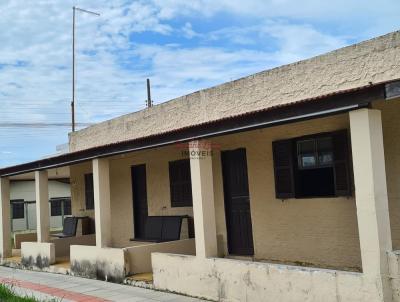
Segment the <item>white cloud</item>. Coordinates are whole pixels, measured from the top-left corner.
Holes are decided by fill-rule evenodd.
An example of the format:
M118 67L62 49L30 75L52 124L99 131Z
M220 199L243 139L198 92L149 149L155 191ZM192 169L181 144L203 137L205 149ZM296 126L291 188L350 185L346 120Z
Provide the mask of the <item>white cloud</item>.
M397 21L396 11L400 8L400 3L393 1L368 1L361 6L358 1L343 1L323 2L311 0L301 2L285 0L218 0L184 0L62 0L29 1L1 0L0 5L0 118L3 122L68 122L70 118L71 76L71 6L75 5L102 13L100 17L77 13L77 120L81 122L94 122L143 108L146 96L145 79L151 76L153 87L153 94L156 101L162 101L206 87L279 65L318 54L348 44L350 40L356 40L394 27ZM21 132L0 129L0 151L24 137L34 143L43 139L43 131L30 131L27 137ZM50 134L46 132L46 143L61 143L66 140L67 129L56 129ZM337 32L340 27L354 28L355 24L363 29L344 35ZM164 39L143 42L138 35L144 33ZM229 17L222 25L218 23L221 14ZM338 28L333 28L330 24L336 24ZM203 23L212 26L202 27ZM370 23L365 28L366 20Z
M193 30L192 25L190 22L186 22L184 26L182 27L182 31L185 38L191 39L195 37L202 37L202 35L198 33Z

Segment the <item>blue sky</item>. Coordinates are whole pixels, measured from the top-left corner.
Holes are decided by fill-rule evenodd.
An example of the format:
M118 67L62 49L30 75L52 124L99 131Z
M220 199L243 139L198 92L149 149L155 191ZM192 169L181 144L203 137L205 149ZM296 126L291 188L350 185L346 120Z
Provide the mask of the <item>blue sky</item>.
M70 119L71 79L71 18L73 5L100 12L100 17L77 14L77 121L83 123L95 123L144 108L146 96L145 79L151 77L153 98L156 103L260 71L309 57L393 31L400 29L400 0L371 0L367 1L345 0L328 1L260 0L151 0L143 1L121 0L92 0L72 1L43 0L37 1L1 0L0 5L0 107L0 167L29 161L54 153L56 145L67 143L69 127L15 127L9 123L68 123Z

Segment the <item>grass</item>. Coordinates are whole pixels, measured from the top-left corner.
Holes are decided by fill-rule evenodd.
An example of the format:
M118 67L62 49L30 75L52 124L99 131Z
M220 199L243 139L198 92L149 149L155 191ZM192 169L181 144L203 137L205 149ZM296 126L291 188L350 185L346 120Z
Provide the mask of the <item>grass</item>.
M26 297L21 297L15 294L15 293L12 286L7 285L3 284L0 284L0 300L1 302L5 301L10 302L46 302L37 299L33 297L25 296ZM49 300L45 301L47 302L55 302L60 301L53 299Z

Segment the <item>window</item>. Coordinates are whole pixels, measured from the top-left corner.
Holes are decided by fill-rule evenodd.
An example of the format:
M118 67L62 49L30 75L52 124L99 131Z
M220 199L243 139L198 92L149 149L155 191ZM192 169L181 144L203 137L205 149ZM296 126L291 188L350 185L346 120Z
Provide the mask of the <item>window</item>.
M170 191L171 197L171 207L181 207L192 206L192 189L191 185L190 162L189 158L188 159L180 160L169 162Z
M50 200L51 206L51 216L58 216L67 215L71 215L71 199L69 198L53 198Z
M86 208L87 210L91 210L94 209L94 199L93 180L93 174L91 173L89 174L85 174L85 200Z
M62 201L60 199L56 199L54 200L50 200L51 208L51 216L61 216L62 214Z
M67 198L63 199L64 216L65 215L72 215L71 200L70 198Z
M273 147L275 178L276 197L280 199L293 198L321 197L340 196L347 196L351 195L349 156L347 131L343 130L338 132L328 133L323 133L311 136L273 142Z
M297 141L298 167L300 170L305 169L312 169L325 167L332 166L333 162L333 154L332 137L328 136L322 136L324 137L310 138L305 140L301 140Z
M25 217L25 210L24 201L22 200L14 200L16 201L11 201L12 209L12 219L24 219Z

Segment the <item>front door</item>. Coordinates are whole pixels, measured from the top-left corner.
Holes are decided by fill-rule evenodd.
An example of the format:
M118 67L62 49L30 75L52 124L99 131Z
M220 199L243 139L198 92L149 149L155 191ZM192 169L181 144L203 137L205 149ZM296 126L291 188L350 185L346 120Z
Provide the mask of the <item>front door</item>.
M223 179L227 232L229 253L233 255L253 255L254 253L251 215L250 210L250 203L248 183L246 149L242 148L237 150L227 151L223 151L221 154Z
M146 186L146 164L131 166L131 173L133 196L134 225L135 238L145 238L145 228L146 220L148 216L147 191Z

